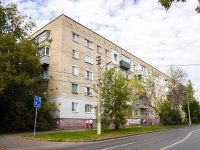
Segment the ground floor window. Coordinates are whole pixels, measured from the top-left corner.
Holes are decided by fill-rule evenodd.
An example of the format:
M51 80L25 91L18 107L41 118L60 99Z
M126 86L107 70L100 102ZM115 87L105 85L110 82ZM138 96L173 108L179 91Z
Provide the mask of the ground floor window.
M85 107L85 112L90 113L92 112L92 105L88 104L86 104Z
M78 112L78 103L74 102L72 102L72 111L74 112Z

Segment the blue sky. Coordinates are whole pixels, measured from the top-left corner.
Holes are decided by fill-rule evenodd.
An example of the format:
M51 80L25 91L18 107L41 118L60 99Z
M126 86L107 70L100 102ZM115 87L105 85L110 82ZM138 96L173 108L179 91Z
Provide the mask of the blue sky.
M189 0L185 3L173 3L170 9L167 12L158 2L158 0L99 0L97 1L91 0L28 0L24 1L20 0L3 0L7 3L13 2L13 3L17 4L20 12L32 18L33 21L36 22L37 26L34 30L35 31L63 13L64 14L108 39L153 66L166 66L168 67L156 67L160 70L166 73L169 65L187 65L181 67L187 71L188 77L192 82L196 91L198 90L195 95L200 101L200 64L200 41L199 43L200 35L200 14L195 13L195 9L198 4L198 0ZM197 64L195 65L189 65L191 64Z

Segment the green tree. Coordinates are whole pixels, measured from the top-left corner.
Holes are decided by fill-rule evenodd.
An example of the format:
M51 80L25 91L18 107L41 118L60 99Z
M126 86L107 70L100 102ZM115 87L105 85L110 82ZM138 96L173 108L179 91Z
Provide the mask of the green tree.
M159 76L153 71L149 71L147 75L140 76L135 79L132 85L133 85L134 89L134 100L136 100L145 105L150 106L148 109L149 109L149 111L153 110L159 115L160 119L160 123L162 126L166 120L170 119L174 119L167 115L171 112L176 112L178 116L179 113L180 115L180 111L175 111L175 109L179 109L179 105L183 103L178 102L184 100L184 94L182 90L181 92L181 88L176 88L180 86L180 87L185 88L181 86L183 84L179 84L180 82L184 80L186 75L184 71L178 68L177 70L171 69L170 71L171 75L170 77L172 78L168 78L168 84L169 92L167 95L160 95L160 98L156 97L156 86L157 88L156 82L156 78ZM174 121L170 122L174 124ZM167 98L170 96L171 99Z
M35 23L30 20L25 14L25 16L21 16L19 12L18 13L17 5L13 4L9 4L5 6L1 4L3 3L0 1L0 35L12 35L17 39L19 39L27 37L31 32L33 27L35 27Z
M102 121L102 127L110 127L108 126L112 123L114 123L115 127L115 130L118 130L120 127L120 125L124 125L126 122L126 117L128 114L128 106L127 102L130 101L131 97L131 93L132 89L130 82L131 81L124 78L121 71L118 71L116 74L113 68L108 70L107 70L103 73L102 77L101 94L100 93L102 101L101 102L101 106L103 106Z
M182 124L182 120L181 115L179 110L175 108L173 104L170 102L169 101L160 99L160 100L156 102L156 113L159 114L160 118L160 125L177 125Z
M187 91L185 93L185 98L186 98L185 100L182 108L186 115L186 118L189 118L188 109L188 105L189 103L190 114L192 124L193 123L200 123L200 106L199 102L195 99L194 94L195 93L193 89L193 86L190 80L189 80L187 85L187 89L186 89ZM187 102L188 100L189 102L188 104Z
M176 106L174 107L179 107L179 105L182 105L185 100L185 96L186 86L183 85L186 81L187 74L186 74L185 70L181 69L183 68L177 67L170 67L167 73L170 78L169 77L169 81L167 85L168 89L168 95L167 93L168 100L174 104Z
M41 69L39 57L36 56L38 48L37 46L33 46L32 42L28 39L26 37L31 30L34 25L31 21L26 22L24 17L20 16L16 5L12 4L5 6L0 4L0 13L1 17L0 22L0 83L0 119L1 117L0 126L0 131L20 131L33 130L35 110L33 106L33 101L34 95L38 95L42 97L42 106L39 110L38 121L38 129L42 130L49 129L51 127L48 121L49 121L51 116L50 111L56 109L55 105L48 101L48 97L43 94L46 89L47 82L43 81L39 84L33 78L40 75Z
M155 83L157 75L155 72L151 71L149 71L147 75L139 76L134 79L131 83L132 83L134 96L134 101L137 101L144 105L149 106L149 110L150 109L156 110L156 108L154 104L154 102L158 100L158 98L156 98L156 90L155 92L156 87L156 83Z
M167 10L170 8L172 3L175 2L185 2L188 0L158 0L159 3ZM195 10L199 13L200 13L200 5L198 6L197 6ZM200 0L197 1L200 3Z

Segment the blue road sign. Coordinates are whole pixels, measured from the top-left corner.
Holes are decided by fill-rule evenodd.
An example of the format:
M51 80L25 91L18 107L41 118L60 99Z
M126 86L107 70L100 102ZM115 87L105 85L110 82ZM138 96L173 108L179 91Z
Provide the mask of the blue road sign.
M39 108L41 107L41 97L35 96L34 99L34 107Z

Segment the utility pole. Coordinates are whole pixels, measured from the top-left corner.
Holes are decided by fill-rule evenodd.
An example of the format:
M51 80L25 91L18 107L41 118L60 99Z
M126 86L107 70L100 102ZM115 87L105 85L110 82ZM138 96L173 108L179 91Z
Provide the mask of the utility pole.
M191 121L190 112L189 99L187 94L187 99L188 111L188 115L189 119L188 117L189 121L189 125L191 125Z
M97 118L97 134L101 134L101 110L100 110L101 108L100 104L101 106L100 95L100 80L101 74L100 70L101 60L101 56L97 56L96 59L97 57L96 62L97 60L98 70L98 84L97 82L98 90L98 98L97 103L98 107Z

